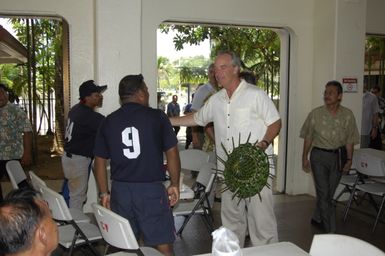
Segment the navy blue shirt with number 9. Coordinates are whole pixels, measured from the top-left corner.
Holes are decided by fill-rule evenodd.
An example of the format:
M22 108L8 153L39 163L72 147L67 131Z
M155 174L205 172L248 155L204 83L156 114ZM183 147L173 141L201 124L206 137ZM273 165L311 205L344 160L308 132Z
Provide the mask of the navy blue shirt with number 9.
M165 173L163 167L163 152L175 146L178 142L170 122L166 114L160 110L148 107L135 103L128 103L106 117L101 125L95 141L95 148L94 152L96 156L106 159L110 159L111 171L111 180L127 182L148 182L163 181L165 178Z

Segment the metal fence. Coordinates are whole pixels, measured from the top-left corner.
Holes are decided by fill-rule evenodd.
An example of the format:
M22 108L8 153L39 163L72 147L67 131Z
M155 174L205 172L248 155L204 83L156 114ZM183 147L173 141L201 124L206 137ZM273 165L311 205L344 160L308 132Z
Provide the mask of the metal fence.
M44 108L42 104L37 104L36 109L36 117L37 115L36 124L36 130L39 135L46 135L49 127L49 123L47 122L51 122L50 123L51 130L54 134L55 130L55 99L53 98L50 99L49 103L47 98L45 99L44 100ZM14 104L19 105L27 114L32 124L32 115L29 111L29 100L27 99L20 99L18 103L15 102ZM51 107L50 116L50 118L48 118L48 109L49 105Z

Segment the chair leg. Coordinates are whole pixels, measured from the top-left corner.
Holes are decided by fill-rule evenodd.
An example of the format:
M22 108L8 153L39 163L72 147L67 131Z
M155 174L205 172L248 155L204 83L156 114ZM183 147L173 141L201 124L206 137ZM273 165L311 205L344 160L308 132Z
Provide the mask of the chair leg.
M202 217L205 224L207 228L209 233L211 234L214 230L213 225L213 223L211 219L211 215L210 217L209 214L205 212Z
M382 213L383 208L385 200L385 195L383 195L382 201L379 209L378 212L375 222L374 226L372 230L372 232L374 232L376 228L378 221Z
M71 222L76 231L78 237L80 237L85 240L86 245L90 248L92 253L96 256L100 256L100 253L96 251L96 250L87 237L84 233L77 225L75 222L75 221L72 220Z
M337 196L335 199L332 200L336 203L341 196L345 193L349 191L347 188L346 184L345 186Z
M356 190L355 185L350 196L349 201L346 207L345 208L344 218L343 220L345 223L348 213L348 212L351 206L353 199L353 198Z
M177 235L181 235L184 229L188 222L194 214L195 212L196 211L192 212L188 215L186 216L182 225L177 232Z

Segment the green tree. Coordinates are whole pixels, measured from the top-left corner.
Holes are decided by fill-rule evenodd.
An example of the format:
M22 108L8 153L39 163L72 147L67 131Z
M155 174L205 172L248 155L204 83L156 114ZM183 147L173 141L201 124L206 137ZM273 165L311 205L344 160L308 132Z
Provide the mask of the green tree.
M382 93L384 96L385 76L385 38L377 36L369 36L366 38L365 49L365 63L367 67L368 75L367 84L369 89L373 86L378 84L381 88ZM372 79L373 76L374 78L377 74L372 74L373 71L378 71L378 82L376 79ZM377 84L373 84L374 81ZM375 64L378 63L378 66Z
M11 86L16 93L24 99L29 101L28 112L36 135L40 132L43 119L46 119L48 124L47 130L47 134L52 134L53 130L55 131L55 137L59 142L57 144L59 150L62 146L64 125L62 120L64 115L63 101L62 56L62 40L63 36L62 29L62 21L54 19L14 18L10 19L17 38L28 49L28 61L27 65L17 66L13 65L14 70L10 73L18 75L7 75L7 79L12 81ZM55 114L55 127L51 127L52 120L51 119L53 110ZM56 106L53 105L53 94L55 94L55 100ZM37 116L41 117L37 121ZM37 115L38 108L40 113Z
M196 45L200 44L204 40L209 39L211 47L211 58L215 57L218 51L223 50L231 50L238 54L243 62L241 67L245 70L253 72L258 81L258 85L268 92L271 97L279 94L279 87L280 41L278 35L273 31L269 29L239 27L221 26L212 26L167 24L160 25L160 32L167 33L171 30L175 31L176 35L173 39L174 45L176 50L182 50L185 44Z

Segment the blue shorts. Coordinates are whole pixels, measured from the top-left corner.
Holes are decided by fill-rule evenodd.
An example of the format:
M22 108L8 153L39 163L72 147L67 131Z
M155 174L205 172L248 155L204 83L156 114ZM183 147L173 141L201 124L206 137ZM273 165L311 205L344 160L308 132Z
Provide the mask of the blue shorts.
M130 224L137 239L141 236L146 246L154 246L164 244L171 244L175 241L176 235L173 215L172 210L169 204L168 196L165 188L162 182L148 183L130 183L126 182L112 181L111 190L111 210L129 220Z

